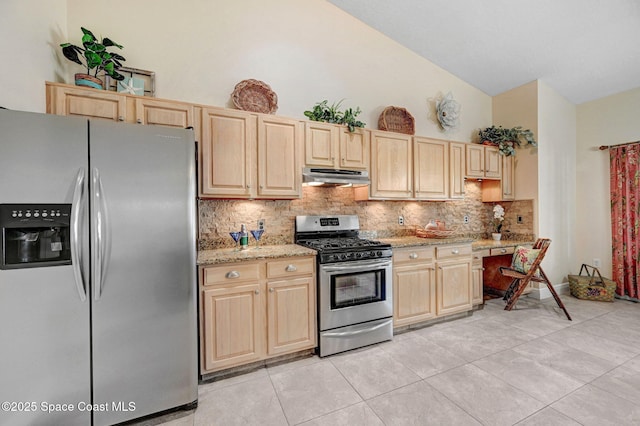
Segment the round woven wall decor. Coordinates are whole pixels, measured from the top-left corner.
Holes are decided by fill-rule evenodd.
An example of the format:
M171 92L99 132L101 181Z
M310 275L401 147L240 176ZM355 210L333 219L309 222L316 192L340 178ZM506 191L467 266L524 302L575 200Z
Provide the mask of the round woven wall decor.
M234 104L238 109L252 112L256 112L268 114L272 114L276 112L278 107L277 103L278 101L276 93L271 90L270 86L262 81L253 79L248 79L240 82L236 85L232 94L232 99Z

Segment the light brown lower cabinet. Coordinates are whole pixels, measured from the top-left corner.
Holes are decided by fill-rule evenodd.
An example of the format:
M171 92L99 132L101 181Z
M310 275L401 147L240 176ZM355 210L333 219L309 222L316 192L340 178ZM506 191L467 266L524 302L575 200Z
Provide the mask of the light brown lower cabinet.
M472 269L472 285L473 289L472 304L475 306L483 303L483 258L490 255L490 251L488 249L473 252Z
M399 327L414 324L442 316L472 310L471 244L466 244L452 245L396 248L393 255L394 317L394 327Z
M316 347L316 305L315 258L311 256L246 262L200 267L201 302L200 307L201 375L262 360L276 356Z
M419 247L393 249L394 325L396 327L408 325L434 318L436 314L436 295L434 250L431 246L427 248Z

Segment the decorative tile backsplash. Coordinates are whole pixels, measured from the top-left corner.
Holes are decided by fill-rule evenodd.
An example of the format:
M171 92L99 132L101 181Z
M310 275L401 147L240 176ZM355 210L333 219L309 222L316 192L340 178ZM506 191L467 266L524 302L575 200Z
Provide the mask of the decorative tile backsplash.
M483 236L491 231L490 224L494 203L482 203L481 198L481 183L476 181L465 181L465 199L452 201L355 201L352 188L303 187L303 198L298 200L199 200L199 249L230 247L234 244L228 232L239 230L243 223L250 229L257 229L259 219L265 219L265 230L261 244L280 244L293 243L295 215L354 214L359 216L361 230L368 231L366 236L373 235L380 237L400 235L414 235L416 227L423 227L432 219L444 220L448 228L455 227L459 234ZM531 236L533 232L533 202L529 200L509 202L501 202L506 211L503 238L508 239L510 234ZM398 224L398 216L404 216L404 226ZM463 224L464 215L469 215L469 224ZM517 216L522 216L522 224L517 223Z

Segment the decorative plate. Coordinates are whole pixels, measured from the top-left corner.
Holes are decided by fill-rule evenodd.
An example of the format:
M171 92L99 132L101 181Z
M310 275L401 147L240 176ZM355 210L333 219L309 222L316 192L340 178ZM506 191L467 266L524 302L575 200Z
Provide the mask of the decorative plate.
M253 79L248 79L240 82L236 85L232 95L233 103L238 109L252 112L256 112L268 114L274 114L278 107L277 102L277 94L272 91L269 85L261 81Z

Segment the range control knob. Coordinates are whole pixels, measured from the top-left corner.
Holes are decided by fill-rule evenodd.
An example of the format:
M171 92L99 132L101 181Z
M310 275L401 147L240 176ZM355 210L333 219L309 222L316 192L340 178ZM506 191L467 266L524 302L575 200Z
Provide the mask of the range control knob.
M382 251L377 251L377 253L376 253L378 257L381 257L382 255Z

